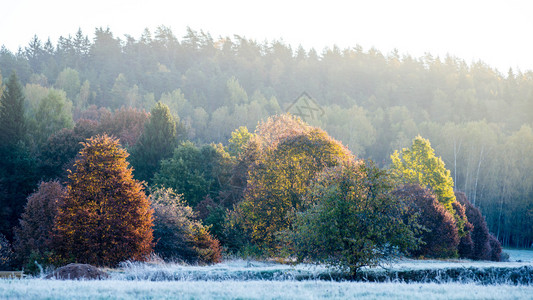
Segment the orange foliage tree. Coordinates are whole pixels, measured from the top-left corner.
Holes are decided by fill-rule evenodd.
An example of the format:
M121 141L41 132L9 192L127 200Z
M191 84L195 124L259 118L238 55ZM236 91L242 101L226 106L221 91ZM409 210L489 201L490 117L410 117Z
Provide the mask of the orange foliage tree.
M124 260L143 260L151 253L153 244L152 213L149 201L145 194L141 183L133 179L132 170L126 160L128 154L119 144L118 140L105 135L90 138L83 146L75 165L76 171L69 175L70 182L67 187L67 196L58 210L58 214L54 225L54 248L60 259L67 261L74 261L102 266L112 266Z

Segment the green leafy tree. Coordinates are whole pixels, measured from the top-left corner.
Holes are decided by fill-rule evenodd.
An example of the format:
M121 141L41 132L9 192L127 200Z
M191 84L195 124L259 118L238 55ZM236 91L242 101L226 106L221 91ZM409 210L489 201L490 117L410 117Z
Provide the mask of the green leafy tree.
M299 261L309 261L347 268L354 275L362 266L376 266L416 247L419 242L415 234L417 230L416 216L407 216L408 206L392 193L393 183L386 171L381 170L369 162L358 161L323 170L311 183L304 198L306 210L296 214L293 229L284 236L296 255Z
M118 140L103 135L91 138L84 144L75 165L76 171L69 176L70 181L67 187L67 195L59 208L54 225L53 249L59 256L59 260L87 263L103 266L114 266L120 262L130 259L135 260L144 260L151 253L153 244L152 213L149 200L144 193L142 183L133 179L132 171L126 160L128 153L120 147Z
M160 161L171 156L174 149L177 145L179 135L184 132L178 132L178 121L174 119L168 107L164 104L158 102L154 108L152 108L149 119L144 126L144 130L139 139L136 145L133 149L132 164L135 170L135 176L140 180L150 182L154 174L159 168Z
M72 100L77 100L76 96L77 96L80 91L80 87L81 85L78 71L71 68L66 68L60 72L56 80L55 85L56 88L61 89L65 91L68 98Z
M160 170L155 174L153 182L156 184L174 189L178 193L183 194L185 200L190 205L194 207L208 196L218 200L220 193L228 187L233 160L220 144L212 144L199 147L190 142L184 142L176 148L172 157L162 161Z
M233 156L238 156L244 149L244 148L248 142L253 136L253 134L248 131L247 127L243 126L242 126L235 130L231 133L231 138L227 141L229 142L228 147L228 153Z
M460 236L465 236L464 226L467 221L466 218L461 218L453 208L453 204L456 200L453 188L453 180L450 174L441 158L435 156L435 151L431 146L429 140L425 139L418 135L413 141L411 148L404 148L401 152L396 151L391 155L392 163L391 169L395 178L401 182L406 183L419 184L432 190L435 194L440 204L454 216Z
M70 129L74 127L74 124L72 116L72 102L66 98L65 92L60 90L50 89L48 95L40 101L38 109L35 116L37 127L37 133L36 140L39 145L43 145L50 136L64 128Z

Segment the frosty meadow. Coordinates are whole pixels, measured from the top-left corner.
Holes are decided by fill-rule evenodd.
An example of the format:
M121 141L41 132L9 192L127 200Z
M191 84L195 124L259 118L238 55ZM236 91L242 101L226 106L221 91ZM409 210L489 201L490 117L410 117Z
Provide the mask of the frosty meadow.
M475 278L451 279L429 279L424 282L405 282L396 278L389 278L382 282L373 282L319 279L320 275L335 273L324 266L308 265L291 266L268 262L233 260L209 266L188 266L176 264L163 264L137 263L122 264L120 269L108 270L111 275L111 279L94 281L82 280L45 280L38 276L24 279L0 279L0 298L5 299L236 299L370 299L527 299L533 294L533 284L515 284L509 280L491 284L484 284ZM401 271L463 269L475 268L480 270L494 268L505 268L518 269L533 266L533 251L517 250L506 250L510 255L510 262L484 262L464 260L402 260L387 267L387 271ZM381 268L373 268L377 273L384 270Z

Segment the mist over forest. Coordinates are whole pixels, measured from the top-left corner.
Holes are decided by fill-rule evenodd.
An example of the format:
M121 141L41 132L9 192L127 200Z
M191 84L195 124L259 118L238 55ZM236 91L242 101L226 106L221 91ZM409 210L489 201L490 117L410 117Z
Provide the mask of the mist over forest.
M209 33L188 28L186 36L176 37L169 28L162 26L152 32L147 30L139 37L116 37L110 28L97 28L92 38L80 30L73 36L65 36L54 42L37 36L15 53L2 46L0 50L0 81L5 85L14 70L23 87L28 134L25 138L40 170L30 176L33 181L57 179L64 180L62 156L73 157L77 153L63 153L58 143L65 132L82 128L79 122L95 121L108 133L120 138L121 144L129 150L135 148L151 110L159 102L166 104L180 124L178 130L181 141L189 140L199 146L212 143L227 145L233 131L243 125L252 133L259 121L284 112L305 92L314 99L323 113L303 120L321 128L348 147L357 157L374 160L380 167L389 167L393 151L409 146L417 134L427 139L450 171L456 191L462 191L485 216L489 228L504 246L531 247L533 239L533 71L497 70L481 61L469 63L458 57L411 56L397 52L382 53L377 49L364 49L358 45L343 50L335 46L321 50L307 49L279 41L260 42L239 36L213 38ZM35 184L30 188L16 190L24 199L34 190ZM4 187L29 174L18 174L18 178L4 179L1 183Z

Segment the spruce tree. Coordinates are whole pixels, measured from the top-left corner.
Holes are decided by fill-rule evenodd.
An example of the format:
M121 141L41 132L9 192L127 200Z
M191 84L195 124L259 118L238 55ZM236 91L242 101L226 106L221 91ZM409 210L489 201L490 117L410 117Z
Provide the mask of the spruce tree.
M0 233L4 234L8 240L12 240L13 236L13 228L18 222L19 217L23 210L27 195L31 193L36 185L35 162L31 155L25 143L26 137L26 125L24 115L24 98L21 85L15 73L12 73L3 89L0 99L0 215Z

